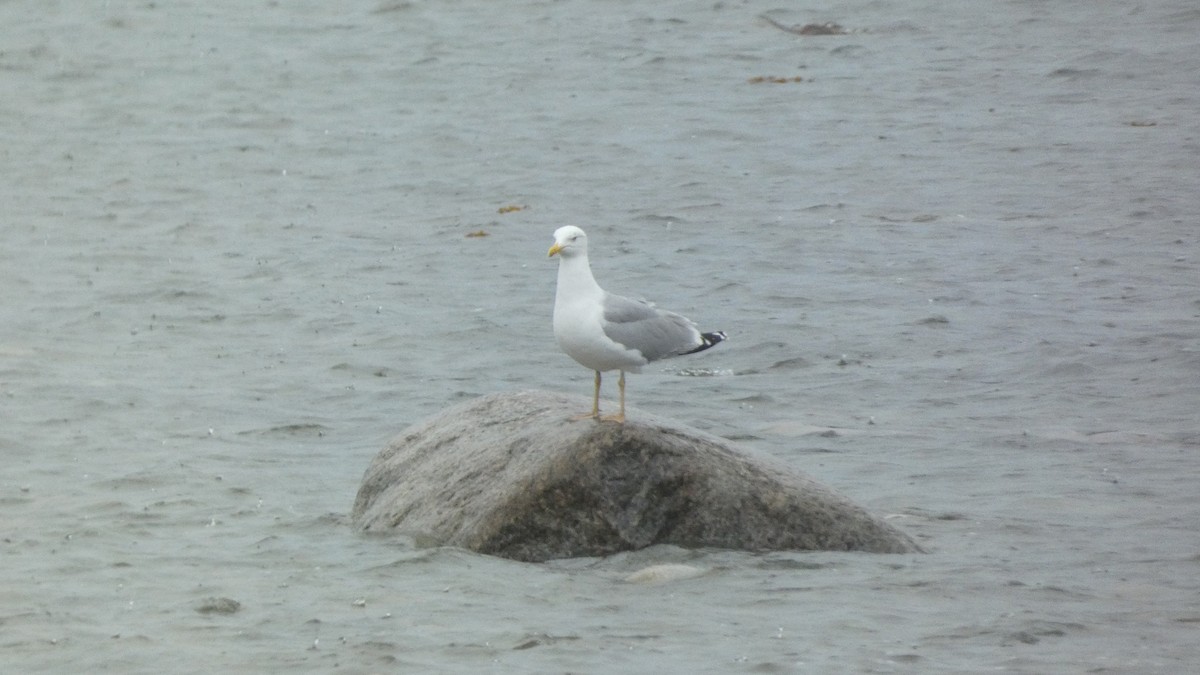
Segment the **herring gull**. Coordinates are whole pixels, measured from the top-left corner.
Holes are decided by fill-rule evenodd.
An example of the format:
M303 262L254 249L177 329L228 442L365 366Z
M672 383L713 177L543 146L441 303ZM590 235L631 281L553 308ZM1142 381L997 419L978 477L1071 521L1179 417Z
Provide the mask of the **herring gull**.
M547 256L560 256L553 320L554 334L559 347L574 360L595 372L592 412L581 416L600 419L599 400L602 372L619 370L620 412L603 420L625 422L625 372L640 372L642 366L661 359L704 351L727 338L721 331L701 333L692 321L678 314L657 308L651 303L609 293L598 285L591 272L587 252L587 235L577 226L564 226L554 232L555 241Z

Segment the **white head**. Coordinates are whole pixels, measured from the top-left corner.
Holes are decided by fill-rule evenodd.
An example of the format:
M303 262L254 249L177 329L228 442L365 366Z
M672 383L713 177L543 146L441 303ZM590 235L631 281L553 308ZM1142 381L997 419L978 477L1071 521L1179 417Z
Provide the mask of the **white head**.
M560 254L561 258L569 258L578 255L586 255L587 249L587 237L583 230L575 226L569 225L557 229L554 234L555 242L548 252L548 257Z

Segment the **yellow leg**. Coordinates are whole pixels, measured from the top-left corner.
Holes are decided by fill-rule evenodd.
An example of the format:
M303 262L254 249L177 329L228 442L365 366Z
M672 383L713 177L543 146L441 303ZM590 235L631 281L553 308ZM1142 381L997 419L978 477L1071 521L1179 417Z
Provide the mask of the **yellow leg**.
M600 418L606 421L614 421L620 423L624 423L625 419L625 372L621 370L618 382L619 392L620 409L618 414Z
M601 371L595 371L593 405L591 417L599 418L599 402L601 386Z
M593 419L600 419L599 406L599 402L601 383L601 375L600 371L595 371L594 384L593 406L591 413L585 413L574 416L572 419L576 420L592 418Z

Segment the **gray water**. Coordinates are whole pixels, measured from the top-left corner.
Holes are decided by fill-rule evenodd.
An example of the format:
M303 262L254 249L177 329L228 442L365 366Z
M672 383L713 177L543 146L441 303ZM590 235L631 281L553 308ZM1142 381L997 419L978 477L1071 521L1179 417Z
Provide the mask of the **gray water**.
M858 2L797 6L753 0L734 2L149 2L14 0L0 4L0 459L0 670L13 673L530 672L1178 673L1200 658L1200 323L1200 13L1191 2ZM629 403L781 458L884 516L920 540L928 555L696 552L661 547L610 558L524 564L352 531L347 516L365 466L394 434L456 402L491 392L536 388L586 395L592 376L557 350L549 329L556 261L544 258L554 228L572 222L589 230L595 275L612 291L644 296L731 336L721 347L630 378ZM703 575L658 583L630 583L630 573L663 562L687 564ZM765 12L783 27L837 20L850 35L802 38L759 18Z

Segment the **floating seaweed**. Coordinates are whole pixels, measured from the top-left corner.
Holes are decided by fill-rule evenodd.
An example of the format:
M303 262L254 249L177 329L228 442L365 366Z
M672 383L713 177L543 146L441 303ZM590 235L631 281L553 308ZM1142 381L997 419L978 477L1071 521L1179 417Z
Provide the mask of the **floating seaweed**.
M773 84L798 83L804 81L800 76L788 77L764 76L756 76L748 79L748 82L752 84L768 83Z
M819 23L814 23L792 26L786 26L766 15L760 15L760 18L775 27L786 32L798 35L807 36L825 36L848 35L851 31L847 31L842 25L832 22Z

